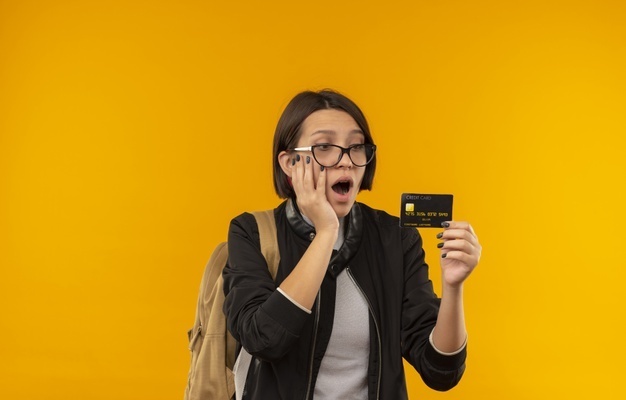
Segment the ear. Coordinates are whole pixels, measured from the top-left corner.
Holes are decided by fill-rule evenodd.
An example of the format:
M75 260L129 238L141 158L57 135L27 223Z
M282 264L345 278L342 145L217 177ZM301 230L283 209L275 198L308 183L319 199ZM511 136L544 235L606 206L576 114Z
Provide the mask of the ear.
M278 162L286 176L290 178L292 174L292 158L288 152L284 151L283 151L279 153L278 158Z

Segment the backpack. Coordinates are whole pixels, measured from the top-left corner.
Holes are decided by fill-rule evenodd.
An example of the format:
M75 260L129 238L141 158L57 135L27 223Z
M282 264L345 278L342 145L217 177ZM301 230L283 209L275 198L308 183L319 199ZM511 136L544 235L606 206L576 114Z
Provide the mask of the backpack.
M205 268L200 287L194 327L188 332L189 346L191 353L191 363L188 375L188 382L184 396L184 400L231 400L235 392L234 369L237 343L226 327L226 318L223 312L224 297L222 271L228 260L228 251L227 242L222 242L214 250ZM261 251L267 262L269 270L274 280L279 262L279 254L276 233L276 228L273 210L258 212L252 212L258 224ZM249 361L249 356L242 347L240 354L240 358L247 356ZM247 365L243 368L247 375Z

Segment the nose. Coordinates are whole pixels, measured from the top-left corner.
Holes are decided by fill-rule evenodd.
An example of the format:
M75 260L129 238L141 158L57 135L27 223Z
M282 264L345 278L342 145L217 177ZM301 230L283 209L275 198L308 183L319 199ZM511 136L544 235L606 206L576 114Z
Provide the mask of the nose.
M342 149L342 154L340 159L337 165L335 165L339 168L343 167L344 168L351 168L353 165L352 160L350 159L348 151Z

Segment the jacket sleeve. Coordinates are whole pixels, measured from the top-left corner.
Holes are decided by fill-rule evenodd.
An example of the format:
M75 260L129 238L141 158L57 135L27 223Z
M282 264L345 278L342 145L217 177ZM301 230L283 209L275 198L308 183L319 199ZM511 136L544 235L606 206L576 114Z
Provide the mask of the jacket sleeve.
M429 337L436 323L438 314L440 301L434 293L433 287L428 275L428 266L425 262L425 253L422 247L422 239L416 229L402 228L402 242L404 254L404 266L405 270L402 327L402 345L403 357L411 363L421 376L426 385L435 390L444 391L453 388L460 380L465 369L466 348L454 355L443 355L436 350L430 342Z
M278 291L276 285L269 272L266 261L260 250L258 227L252 214L244 214L231 221L228 238L229 260L223 271L225 300L224 309L227 320L227 327L235 339L252 355L267 361L279 360L286 354L297 339L309 315L294 304Z

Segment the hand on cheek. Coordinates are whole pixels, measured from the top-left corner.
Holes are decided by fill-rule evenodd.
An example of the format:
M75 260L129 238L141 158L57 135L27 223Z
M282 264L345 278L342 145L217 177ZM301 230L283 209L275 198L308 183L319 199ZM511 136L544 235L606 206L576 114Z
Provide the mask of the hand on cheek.
M316 231L331 229L337 230L338 226L338 220L335 212L326 197L326 172L325 168L321 167L308 155L300 156L298 153L292 161L291 170L291 177L293 186L296 196L298 207L302 213L308 217L316 227ZM313 170L319 167L319 173Z

